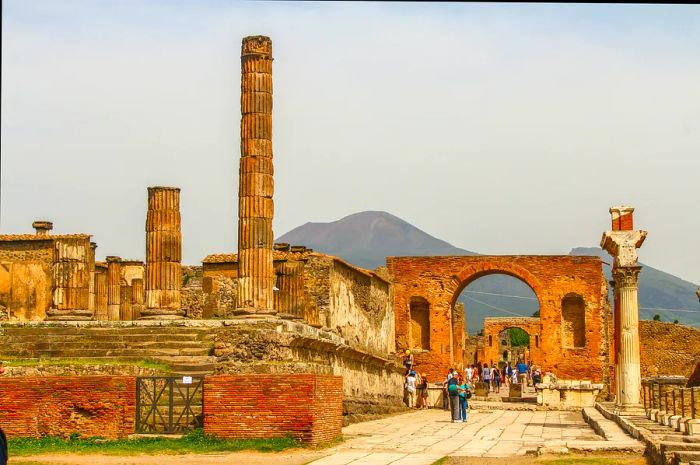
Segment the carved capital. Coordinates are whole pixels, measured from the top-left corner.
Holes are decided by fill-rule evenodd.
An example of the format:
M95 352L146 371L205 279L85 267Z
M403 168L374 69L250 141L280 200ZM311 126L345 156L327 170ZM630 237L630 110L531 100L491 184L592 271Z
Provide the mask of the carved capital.
M271 58L272 52L272 43L270 38L265 36L249 36L242 39L242 49L241 53L243 56L248 55L260 55Z
M615 265L619 267L632 267L636 266L638 257L636 251L643 243L647 235L647 231L635 230L637 231L608 231L604 233L601 241L600 246L615 258Z
M638 278L641 267L637 266L632 267L617 267L613 269L613 275L616 285L616 287L620 288L629 287L638 287Z

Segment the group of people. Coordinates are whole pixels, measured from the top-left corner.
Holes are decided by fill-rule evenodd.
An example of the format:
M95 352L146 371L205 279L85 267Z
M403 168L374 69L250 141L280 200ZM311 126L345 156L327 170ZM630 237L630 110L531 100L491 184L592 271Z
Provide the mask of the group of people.
M452 423L461 422L467 422L468 412L468 401L472 395L472 385L467 376L451 367L443 384L443 388L445 392L444 398L449 406Z

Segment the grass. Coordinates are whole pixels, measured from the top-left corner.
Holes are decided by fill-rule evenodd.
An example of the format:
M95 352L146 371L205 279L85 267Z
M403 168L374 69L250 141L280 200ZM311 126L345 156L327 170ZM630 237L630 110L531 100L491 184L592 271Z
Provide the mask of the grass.
M171 367L164 363L148 358L140 360L127 360L115 358L116 359L99 360L87 358L30 358L26 359L4 359L4 366L28 367L49 365L47 366L85 366L108 365L131 365L149 369L154 369L166 373L171 371Z
M263 452L276 452L301 446L299 441L291 437L263 439L221 439L210 436L204 434L202 429L197 429L178 439L158 437L112 440L106 440L99 438L78 438L75 434L69 439L62 439L54 437L9 439L8 444L10 456L27 456L31 455L65 453L123 455L147 454L151 455L201 453L218 452L233 452L247 450L251 450Z
M449 457L444 457L442 458L437 460L430 465L443 465L447 464L448 458Z

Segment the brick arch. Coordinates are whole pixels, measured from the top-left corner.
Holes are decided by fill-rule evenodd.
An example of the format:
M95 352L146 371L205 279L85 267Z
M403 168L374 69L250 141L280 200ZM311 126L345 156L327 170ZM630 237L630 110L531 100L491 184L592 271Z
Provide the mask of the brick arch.
M457 275L453 276L453 280L454 287L451 305L454 306L459 296L466 287L473 282L485 276L496 274L502 274L510 276L520 280L526 284L533 292L538 300L538 304L541 308L541 285L538 279L529 271L525 268L511 263L493 263L486 261L466 265Z
M516 328L523 330L530 336L529 355L528 363L533 364L540 364L540 350L542 327L540 318L530 317L513 317L511 318L486 318L484 322L484 362L497 362L501 360L501 356L500 339L497 337L505 330ZM488 336L492 336L492 340L497 342L491 346L488 345Z

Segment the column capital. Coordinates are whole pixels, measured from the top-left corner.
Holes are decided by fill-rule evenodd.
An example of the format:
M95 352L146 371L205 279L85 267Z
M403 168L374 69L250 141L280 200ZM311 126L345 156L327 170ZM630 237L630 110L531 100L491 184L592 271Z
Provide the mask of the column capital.
M615 280L616 286L620 288L631 287L638 287L638 277L642 267L638 266L631 266L629 267L615 267L612 272Z

